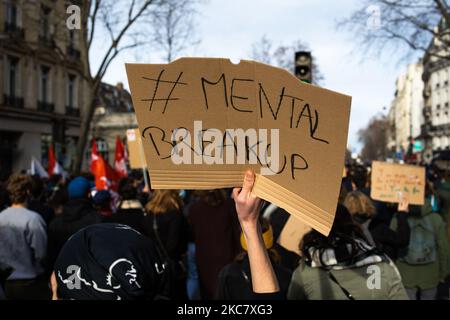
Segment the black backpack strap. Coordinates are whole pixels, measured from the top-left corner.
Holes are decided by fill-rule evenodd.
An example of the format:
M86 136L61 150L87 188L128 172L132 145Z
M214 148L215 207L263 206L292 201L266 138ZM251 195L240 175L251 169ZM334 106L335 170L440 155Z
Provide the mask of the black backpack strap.
M355 299L351 294L350 292L340 285L340 284L331 272L332 271L328 271L329 276L331 280L339 286L342 291L346 296L349 300L355 300Z

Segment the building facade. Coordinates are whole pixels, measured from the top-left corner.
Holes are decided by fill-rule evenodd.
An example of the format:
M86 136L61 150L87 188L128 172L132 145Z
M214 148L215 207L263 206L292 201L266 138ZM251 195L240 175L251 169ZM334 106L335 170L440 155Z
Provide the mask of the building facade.
M69 30L66 26L66 9L73 1L47 0L34 1L12 0L0 1L0 152L0 179L7 177L11 172L29 169L32 155L41 160L46 165L49 144L53 143L58 161L66 168L70 168L79 133L80 117L84 112L80 106L84 105L83 97L89 88L82 76L83 65L86 60L79 48L79 35L77 30Z
M450 68L450 52L444 48L440 40L435 37L431 42L424 57L424 70L423 74L424 88L423 94L424 98L424 124L422 128L422 134L426 148L425 154L430 159L435 159L443 156L450 159ZM445 25L444 19L435 29L441 34L444 30L449 30L449 26ZM450 39L450 35L446 36ZM439 56L435 56L436 52Z
M388 117L390 121L390 137L388 143L388 150L404 156L416 152L412 148L413 144L416 140L420 139L421 129L424 120L422 112L424 103L422 94L424 85L422 80L423 66L421 62L408 65L406 73L399 76L396 81L396 89L394 98L391 104Z
M123 84L119 83L115 86L106 83L102 83L99 92L98 106L96 107L92 123L92 135L90 139L95 138L98 151L103 155L104 159L112 165L114 161L116 137L119 137L125 144L126 136L126 130L132 128L137 128L137 122L130 93L124 89ZM89 150L86 155L87 161L91 158Z

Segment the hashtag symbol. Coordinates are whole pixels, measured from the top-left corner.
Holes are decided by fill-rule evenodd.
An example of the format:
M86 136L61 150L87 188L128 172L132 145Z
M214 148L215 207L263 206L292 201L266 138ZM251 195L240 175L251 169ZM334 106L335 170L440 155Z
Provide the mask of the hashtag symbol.
M162 78L163 74L165 70L163 68L156 79L142 76L143 79L156 82L156 83L152 98L148 98L140 100L142 101L148 101L150 102L149 109L151 112L153 105L154 101L165 101L164 107L162 113L164 114L167 108L169 100L170 101L179 100L179 98L177 98L171 97L174 90L177 85L187 85L187 83L181 82L180 82L183 72L180 72L176 81L164 80ZM169 84L173 85L172 86L168 95L166 98L156 98L157 92L159 87L161 83Z

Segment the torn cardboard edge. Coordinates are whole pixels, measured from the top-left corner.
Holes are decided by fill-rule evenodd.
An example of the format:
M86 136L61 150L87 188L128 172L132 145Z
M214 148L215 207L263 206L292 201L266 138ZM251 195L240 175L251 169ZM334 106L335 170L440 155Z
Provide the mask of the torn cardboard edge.
M321 166L315 165L315 172L307 171L304 178L293 182L287 173L289 169L280 171L281 180L257 175L254 194L279 206L323 234L328 234L333 223L341 179L348 131L351 97L331 90L303 83L286 70L253 61L243 60L237 65L231 63L229 59L211 58L182 58L168 64L125 64L138 123L143 135L148 130L146 137L150 136L152 144L148 144L143 140L146 159L150 168L152 189L210 189L242 186L245 168L241 164L231 169L217 166L217 170L200 170L202 163L194 170L185 167L175 169L172 163L159 155L169 155L167 140L174 128L182 127L192 133L196 120L205 121L205 126L222 130L241 128L278 129L291 140L292 144L282 143L280 151L292 168L297 160L296 170L301 170L302 158L306 166L317 161ZM302 150L291 150L295 144L308 151L308 161L304 158ZM156 128L163 134L154 140L151 130ZM244 99L248 103L233 105L233 99ZM318 145L316 141L326 142L330 146ZM306 180L316 183L311 187L306 185ZM319 113L328 115L322 117L319 126ZM335 162L330 167L329 160ZM294 129L293 119L297 121ZM248 166L257 170L252 164Z
M284 209L292 215L299 219L312 228L327 236L329 233L334 220L334 215L329 213L315 205L267 178L257 173L256 178L252 191L253 194ZM245 173L241 170L237 171L200 171L156 170L152 169L151 183L152 189L204 189L233 187L242 185ZM180 180L184 182L180 186Z

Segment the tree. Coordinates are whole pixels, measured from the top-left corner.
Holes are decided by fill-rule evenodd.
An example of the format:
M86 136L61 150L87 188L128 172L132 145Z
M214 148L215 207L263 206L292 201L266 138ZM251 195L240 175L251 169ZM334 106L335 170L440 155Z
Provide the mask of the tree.
M358 139L363 145L360 156L363 161L370 162L376 160L385 160L387 156L387 134L389 126L389 122L387 117L381 114L377 114L371 118L366 128L360 129L358 132Z
M372 52L378 55L388 48L397 50L402 48L406 57L415 52L425 52L438 58L450 60L450 9L447 1L441 0L364 0L359 8L348 17L338 22L338 27L345 28L353 32L356 40L355 48L362 49L367 53ZM430 51L431 39L435 39L432 44Z
M188 47L192 47L197 45L201 42L195 35L195 22L197 14L196 6L201 1L193 0L166 0L158 9L152 12L152 15L154 27L151 41L156 47L161 48L165 55L164 59L168 62L171 62L175 56L178 56L185 51Z
M295 73L295 51L310 51L308 45L299 40L296 41L290 45L280 45L275 48L271 40L264 35L261 39L253 44L251 55L252 59L268 64L277 66L285 69L292 73ZM325 79L324 78L320 71L315 59L312 57L312 78L314 84L318 84Z

